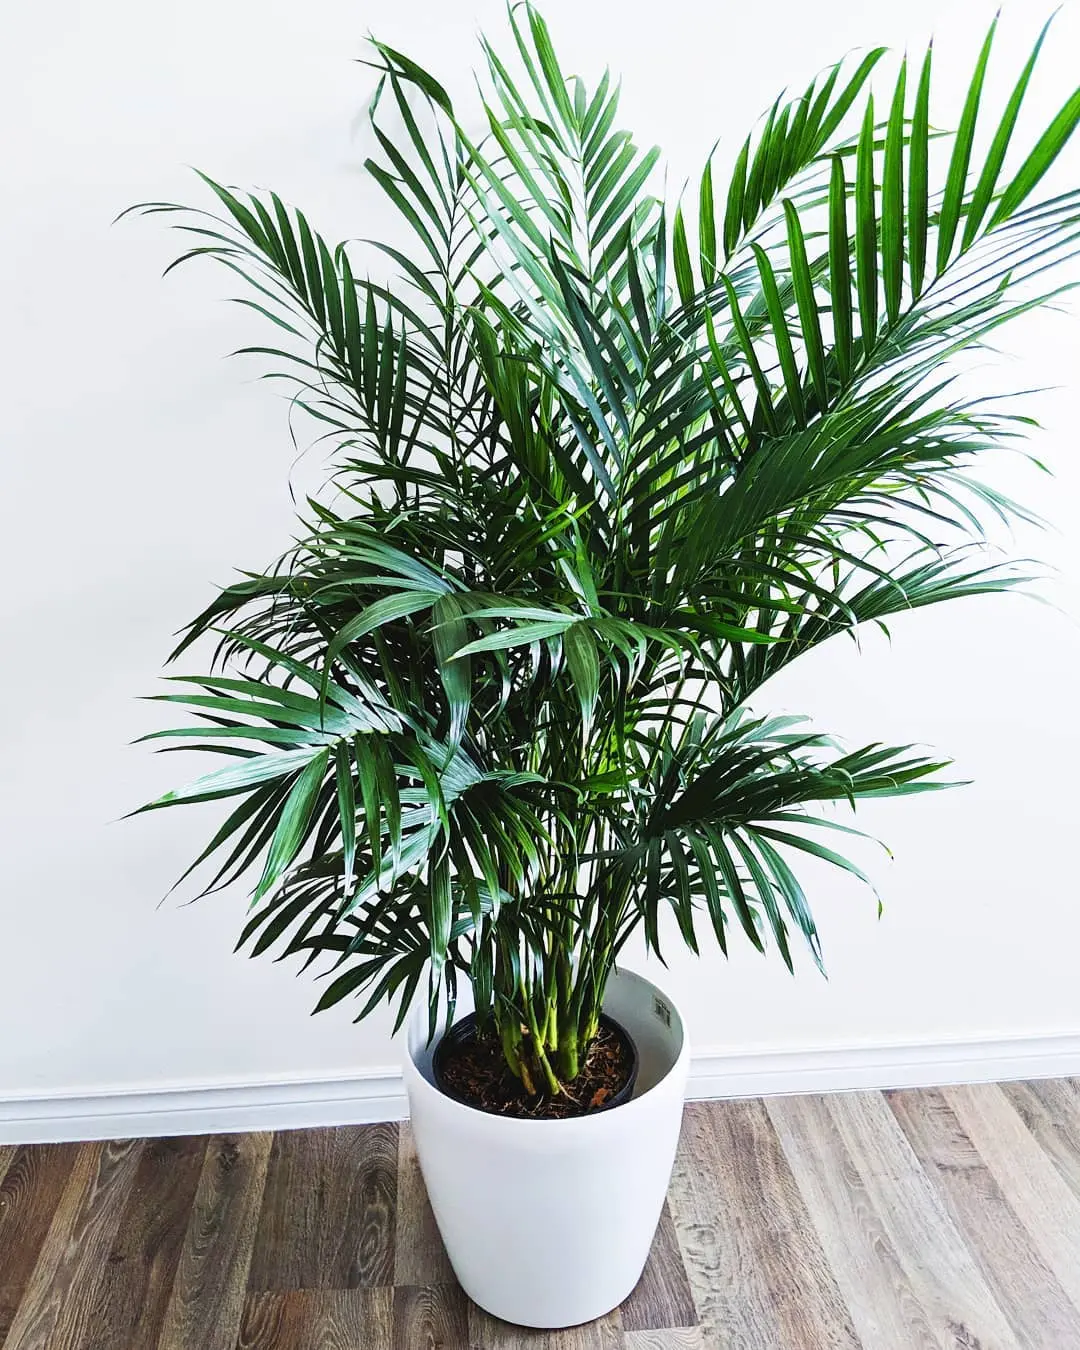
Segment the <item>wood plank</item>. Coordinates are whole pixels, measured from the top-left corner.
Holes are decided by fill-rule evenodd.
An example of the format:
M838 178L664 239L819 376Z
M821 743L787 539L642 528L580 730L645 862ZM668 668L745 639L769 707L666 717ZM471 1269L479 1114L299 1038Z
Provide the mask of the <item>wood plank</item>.
M234 1350L242 1319L246 1284L273 1136L267 1132L242 1135L218 1135L209 1139L158 1344L158 1350Z
M916 1092L889 1092L886 1098L924 1169L937 1181L956 1226L963 1233L1021 1344L1034 1350L1080 1350L1080 1321L1071 1302L1037 1250L939 1088L931 1088Z
M131 1140L111 1143L84 1144L79 1148L75 1162L4 1344L6 1350L67 1350L94 1346L107 1260L141 1158L142 1142Z
M1055 1165L1060 1176L1080 1200L1080 1087L1075 1080L1060 1079L1001 1084L1001 1091L1020 1117L1028 1131Z
M665 1201L656 1235L642 1276L634 1291L621 1307L622 1324L625 1331L698 1326L699 1321L669 1205Z
M149 1139L145 1146L108 1260L101 1307L95 1319L93 1350L127 1350L136 1345L155 1345L161 1332L206 1154L206 1137Z
M823 1096L773 1098L766 1104L857 1332L867 1350L895 1346L910 1350L940 1350L940 1342L914 1292L910 1275L879 1212L877 1204L840 1133Z
M22 1291L14 1286L8 1286L0 1285L0 1347L2 1347L8 1330L14 1319L21 1296Z
M249 1280L249 1290L331 1289L392 1285L394 1281L394 1242L398 1149L397 1124L281 1132L275 1136Z
M555 1330L539 1330L515 1326L494 1317L469 1302L469 1350L623 1350L623 1334L619 1311L615 1310L603 1317L579 1326Z
M1067 1185L1051 1158L1042 1150L999 1086L982 1084L943 1089L945 1098L1042 1257L1080 1313L1080 1200Z
M4 1176L0 1181L0 1346L7 1334L71 1174L80 1147L74 1144L48 1144L16 1147L8 1158Z
M1030 1350L1080 1350L1080 1319L1061 1286L1040 1255L939 1089L887 1093L886 1098L923 1168L938 1185L954 1222L968 1243L1021 1345Z
M451 1284L395 1288L393 1298L393 1325L392 1350L469 1350L469 1327L468 1300L457 1283Z
M909 1287L937 1343L948 1350L955 1346L1015 1347L1018 1343L975 1258L950 1217L940 1192L926 1175L881 1093L836 1094L827 1100L827 1109L860 1179L868 1202L899 1261ZM875 1344L859 1324L854 1305L851 1310L865 1342Z
M394 1281L395 1285L420 1286L455 1283L455 1277L433 1215L417 1157L412 1132L408 1122L402 1122L399 1129L396 1218L394 1248Z
M0 1272L0 1346L1 1346L14 1315L20 1295L13 1286L2 1283L2 1272ZM0 1186L1 1188L8 1168L16 1153L16 1145L2 1145L0 1149ZM0 1216L2 1216L4 1204L0 1190ZM4 1256L2 1246L0 1246L0 1257Z
M236 1350L392 1350L393 1293L389 1288L359 1289L345 1290L289 1291L281 1294L263 1292L249 1295L246 1301Z
M732 1101L688 1105L669 1201L697 1310L710 1335L726 1346L757 1350L763 1347L827 1346L858 1350L859 1341L769 1117L759 1101Z
M623 1342L624 1350L715 1350L719 1350L719 1342L707 1342L705 1329L699 1326L691 1328L628 1331L624 1333Z

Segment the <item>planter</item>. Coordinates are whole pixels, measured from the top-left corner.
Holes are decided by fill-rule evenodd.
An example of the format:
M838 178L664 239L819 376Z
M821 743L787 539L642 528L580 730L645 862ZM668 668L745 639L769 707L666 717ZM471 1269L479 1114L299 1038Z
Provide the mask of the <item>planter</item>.
M682 1021L668 997L642 976L620 970L610 980L603 1009L629 1032L639 1052L639 1071L633 1099L614 1109L571 1120L538 1121L499 1117L450 1099L434 1086L425 1007L418 1007L409 1024L404 1071L416 1148L434 1214L455 1272L467 1295L493 1316L528 1327L559 1328L596 1319L620 1304L635 1287L647 1259L668 1186L681 1123L689 1050Z

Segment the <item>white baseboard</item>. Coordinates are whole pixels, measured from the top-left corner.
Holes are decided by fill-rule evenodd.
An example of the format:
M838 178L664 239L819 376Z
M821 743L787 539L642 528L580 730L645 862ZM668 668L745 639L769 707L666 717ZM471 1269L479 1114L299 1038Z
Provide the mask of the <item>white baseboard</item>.
M116 1090L89 1094L22 1095L0 1099L0 1144L268 1130L400 1120L408 1115L400 1071L387 1067L351 1077ZM692 1057L687 1095L691 1100L923 1086L1030 1078L1080 1076L1080 1034L1032 1036L789 1050L702 1050Z
M61 1094L0 1099L0 1144L239 1132L378 1122L405 1119L407 1110L401 1073L395 1068L371 1070L361 1076L234 1084L186 1085L154 1089L122 1089L93 1094Z
M690 1100L914 1087L1074 1076L1080 1075L1080 1034L1046 1034L1026 1037L978 1038L963 1040L744 1052L731 1050L699 1052L692 1059L687 1095Z

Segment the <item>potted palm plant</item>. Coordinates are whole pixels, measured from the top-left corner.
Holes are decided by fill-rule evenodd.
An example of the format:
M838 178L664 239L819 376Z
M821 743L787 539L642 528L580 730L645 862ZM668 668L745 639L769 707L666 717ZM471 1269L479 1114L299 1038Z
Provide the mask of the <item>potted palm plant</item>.
M1016 508L968 472L984 451L1014 441L1028 420L960 390L943 366L1016 315L1051 299L1044 275L1078 251L1080 191L1035 192L1080 119L1080 93L1014 157L1012 141L1038 45L999 115L980 108L993 28L980 51L956 134L931 130L931 55L900 63L882 104L870 90L883 50L828 69L797 97L780 97L740 148L723 182L710 159L688 201L670 206L651 191L658 150L641 151L617 123L618 89L606 72L594 88L562 71L541 15L528 3L510 7L513 58L484 41L483 135L469 131L440 82L405 55L375 41L369 176L401 215L393 242L331 244L274 193L242 194L207 178L214 212L154 202L140 210L173 213L196 255L225 263L282 346L256 347L333 447L327 489L308 502L301 541L276 565L224 588L186 630L174 656L213 634L214 661L164 697L196 720L152 735L227 754L223 765L142 809L229 798L234 806L195 864L218 861L206 891L250 876L253 912L239 942L332 965L319 1009L361 995L360 1018L387 999L409 1023L405 1074L421 1164L453 1265L469 1295L501 1318L545 1327L598 1317L627 1295L641 1272L667 1187L679 1125L688 1047L677 1008L647 981L616 968L632 936L658 951L662 920L692 949L744 939L791 964L794 933L820 966L819 936L793 864L804 854L866 877L828 838L852 827L816 806L938 789L944 762L903 745L843 749L799 719L752 709L769 677L821 642L913 608L1017 585L1017 568L985 556L984 522Z

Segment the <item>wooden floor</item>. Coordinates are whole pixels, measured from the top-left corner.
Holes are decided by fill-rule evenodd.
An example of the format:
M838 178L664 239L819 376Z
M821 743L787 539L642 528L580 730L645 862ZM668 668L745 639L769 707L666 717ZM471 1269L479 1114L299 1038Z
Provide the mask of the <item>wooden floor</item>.
M598 1323L564 1332L530 1334L497 1322L470 1305L455 1283L433 1223L406 1125L94 1144L0 1147L0 1345L5 1350L596 1350L1000 1350L1080 1350L1080 1083L1072 1080L689 1105L670 1195L644 1279L626 1305Z

